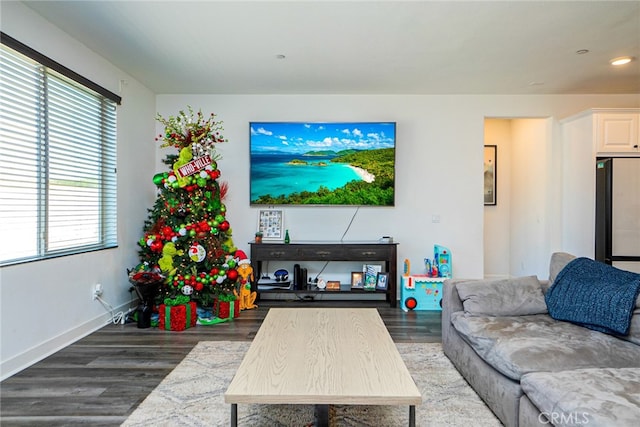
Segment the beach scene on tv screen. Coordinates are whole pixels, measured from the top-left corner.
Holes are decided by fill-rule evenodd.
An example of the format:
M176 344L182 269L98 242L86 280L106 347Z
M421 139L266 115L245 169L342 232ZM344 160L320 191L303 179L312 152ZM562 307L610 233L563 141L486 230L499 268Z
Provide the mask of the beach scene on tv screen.
M395 123L387 122L314 123L283 122L251 122L250 127L250 182L251 204L260 205L349 205L394 206L395 152Z

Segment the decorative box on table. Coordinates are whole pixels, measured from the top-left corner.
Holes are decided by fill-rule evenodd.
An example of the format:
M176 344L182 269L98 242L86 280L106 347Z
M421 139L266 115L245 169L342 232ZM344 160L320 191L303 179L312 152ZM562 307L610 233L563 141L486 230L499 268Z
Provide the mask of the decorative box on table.
M448 278L442 277L433 277L425 275L407 275L401 277L401 306L404 311L415 310L434 310L441 311L442 288L443 282Z
M189 303L170 306L170 305L161 304L159 307L159 320L158 325L159 329L162 329L176 331L181 331L196 325L197 317L196 302L187 302Z

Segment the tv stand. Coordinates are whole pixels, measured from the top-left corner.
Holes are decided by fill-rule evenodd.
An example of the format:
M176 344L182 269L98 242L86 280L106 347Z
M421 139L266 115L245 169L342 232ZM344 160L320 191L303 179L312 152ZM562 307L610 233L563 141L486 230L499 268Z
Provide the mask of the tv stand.
M260 243L250 242L251 261L257 283L262 274L262 262L267 261L361 261L365 263L384 262L384 271L390 273L386 290L372 291L366 291L359 289L347 291L303 290L278 290L273 292L288 293L327 293L336 294L343 293L358 294L385 293L387 301L391 307L396 307L397 301L397 243L363 242L297 242L288 244L264 242ZM254 291L258 291L256 282L252 286Z

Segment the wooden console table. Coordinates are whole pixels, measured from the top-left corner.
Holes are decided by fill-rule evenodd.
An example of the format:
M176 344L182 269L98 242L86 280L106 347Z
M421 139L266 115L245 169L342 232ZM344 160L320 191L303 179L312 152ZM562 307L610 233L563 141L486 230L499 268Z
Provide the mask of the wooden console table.
M251 253L250 257L256 280L261 277L262 269L262 262L267 261L362 261L366 263L384 262L384 271L389 273L387 291L374 291L386 293L386 300L392 308L397 306L397 243L361 242L297 242L288 244L280 243L260 243L250 242ZM373 291L357 290L348 291L321 291L325 292L338 293L348 292L354 294L359 293L364 294L373 293ZM303 290L281 290L277 292L310 292Z

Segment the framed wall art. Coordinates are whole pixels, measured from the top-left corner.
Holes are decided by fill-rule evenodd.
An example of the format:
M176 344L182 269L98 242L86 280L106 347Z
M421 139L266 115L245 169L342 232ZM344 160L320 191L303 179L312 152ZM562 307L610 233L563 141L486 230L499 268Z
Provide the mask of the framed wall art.
M276 210L270 209L268 210L259 210L258 219L258 225L257 227L258 233L262 233L262 240L284 240L284 214L283 210Z
M496 193L497 173L497 145L484 145L484 205L496 205L497 203Z

